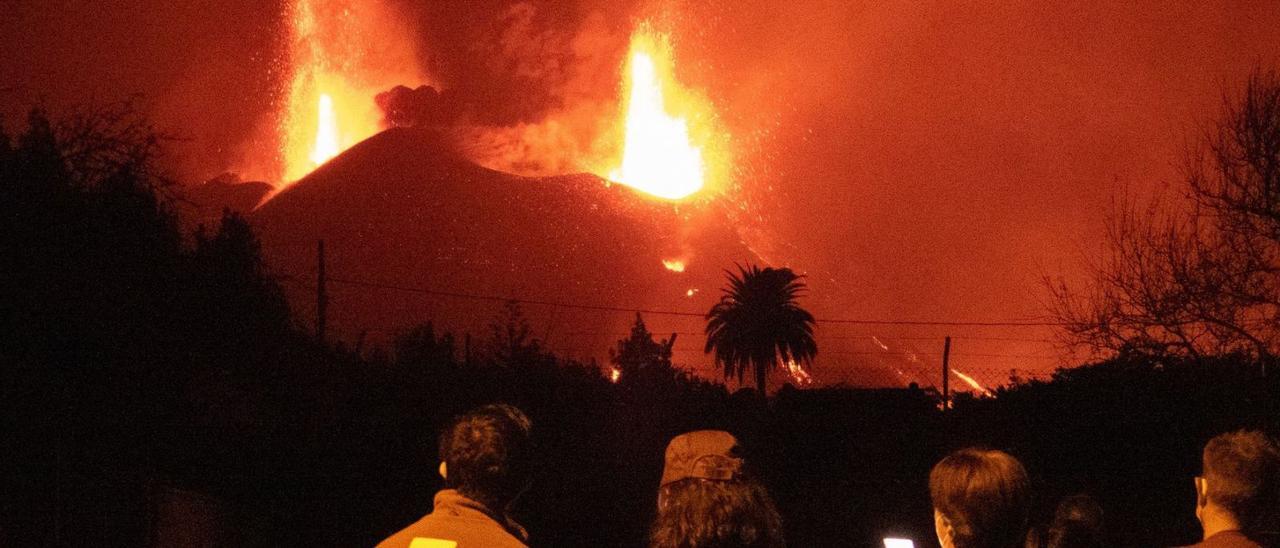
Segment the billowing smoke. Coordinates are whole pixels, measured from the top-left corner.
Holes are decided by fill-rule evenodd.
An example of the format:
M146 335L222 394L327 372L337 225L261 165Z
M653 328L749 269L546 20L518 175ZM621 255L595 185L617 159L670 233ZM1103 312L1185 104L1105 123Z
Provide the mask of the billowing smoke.
M423 85L413 89L401 85L375 96L375 102L383 113L383 124L388 127L439 127L452 125L458 118L459 110L456 105L455 94L445 95L431 86Z
M388 125L447 126L459 148L486 167L522 174L539 175L598 170L594 163L612 152L616 140L607 135L619 117L620 71L634 19L625 3L551 2L475 2L462 7L412 3L400 7L419 24L426 69L440 88L392 89L378 98Z

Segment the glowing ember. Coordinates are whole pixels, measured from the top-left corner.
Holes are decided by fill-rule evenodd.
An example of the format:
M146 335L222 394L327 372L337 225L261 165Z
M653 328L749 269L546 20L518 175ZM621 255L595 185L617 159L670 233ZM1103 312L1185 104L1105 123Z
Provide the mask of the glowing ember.
M327 161L339 153L338 134L337 122L334 115L332 98L326 94L321 94L319 100L315 144L310 155L311 160L316 167Z
M693 297L698 291L698 289L694 288L690 288L686 293L687 298L688 297Z
M665 268L671 271L676 272L684 272L686 266L684 261L680 260L663 260L662 263Z
M702 150L692 142L686 118L670 114L671 96L681 94L671 75L671 52L667 37L643 28L634 35L631 43L627 76L628 99L621 166L610 173L610 179L662 198L681 199L699 190L704 186L705 169Z
M622 372L619 368L615 367L611 367L609 373L609 378L610 382L615 383L619 383Z

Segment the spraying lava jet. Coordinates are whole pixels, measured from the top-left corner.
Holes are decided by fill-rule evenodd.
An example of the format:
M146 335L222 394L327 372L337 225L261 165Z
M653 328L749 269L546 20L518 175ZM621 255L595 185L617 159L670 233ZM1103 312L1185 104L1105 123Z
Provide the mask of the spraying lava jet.
M661 198L676 200L692 195L703 188L706 171L702 148L692 141L686 117L671 112L678 105L676 99L685 93L675 82L672 71L671 50L668 37L643 26L633 37L626 74L627 98L623 152L620 166L609 174L608 178Z
M286 17L289 22L289 40L283 63L289 76L280 115L280 161L284 186L294 182L355 144L382 130L382 117L374 99L377 93L399 83L423 81L411 35L379 0L295 0L286 7Z

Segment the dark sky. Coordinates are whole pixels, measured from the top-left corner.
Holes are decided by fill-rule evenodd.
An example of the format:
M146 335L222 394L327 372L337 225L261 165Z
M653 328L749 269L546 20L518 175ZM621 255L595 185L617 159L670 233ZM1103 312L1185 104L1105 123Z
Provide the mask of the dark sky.
M1238 85L1253 66L1280 68L1280 2L1041 2L851 2L842 0L666 2L641 6L620 2L423 2L385 0L410 23L432 84L465 91L486 124L535 123L584 101L616 96L615 72L636 16L658 14L674 32L678 74L685 84L706 91L731 135L743 198L751 203L756 246L769 257L841 286L814 295L810 304L819 316L959 320L1007 319L1040 315L1041 274L1074 276L1095 252L1104 214L1113 193L1127 188L1142 193L1176 181L1179 150L1216 114L1223 91ZM0 4L0 108L10 129L25 106L42 99L53 108L144 93L143 105L159 124L188 138L175 154L180 175L194 181L234 168L269 117L279 83L280 5L256 1L167 1L11 0ZM1046 355L1045 345L985 341L975 353ZM1050 333L1002 329L968 333L997 337L1043 337ZM944 329L896 330L897 335L941 335ZM997 359L993 366L1015 366L1016 359Z

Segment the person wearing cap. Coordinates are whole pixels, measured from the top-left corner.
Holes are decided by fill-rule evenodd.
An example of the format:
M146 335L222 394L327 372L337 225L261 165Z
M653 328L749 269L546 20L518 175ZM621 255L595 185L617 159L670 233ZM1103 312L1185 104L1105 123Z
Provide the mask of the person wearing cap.
M456 419L441 435L439 445L439 473L445 478L445 488L436 494L432 512L378 544L380 548L527 548L528 536L526 531L509 516L509 507L530 484L531 422L525 414L513 406L499 404L482 406Z
M703 430L683 434L672 439L666 450L664 467L658 497L658 512L650 534L650 547L655 548L779 548L785 546L782 534L781 519L773 502L764 487L746 473L736 439L726 431Z

